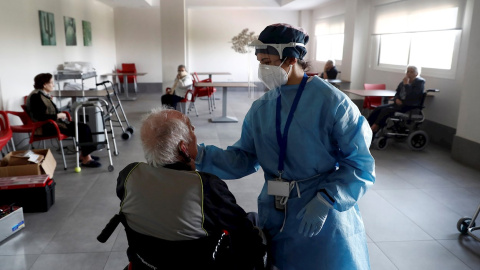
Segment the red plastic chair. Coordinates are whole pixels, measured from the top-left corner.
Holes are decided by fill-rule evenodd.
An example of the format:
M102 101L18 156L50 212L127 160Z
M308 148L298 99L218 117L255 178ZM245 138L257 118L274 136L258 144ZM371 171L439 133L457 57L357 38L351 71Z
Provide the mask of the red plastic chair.
M136 67L134 63L122 63L122 70L117 69L117 72L122 73L135 73L137 72ZM137 93L137 76L132 76L134 75L130 76L127 76L127 83L133 83L134 85L135 93ZM123 76L119 76L119 81L122 86L124 82L124 78Z
M381 105L382 105L382 98L384 97L365 97L363 105L363 109L365 109L372 110ZM367 90L384 90L386 89L386 85L384 84L364 84L364 89Z
M13 133L9 123L8 117L5 111L0 111L0 115L2 116L0 119L0 152L6 145L7 147L7 151L10 152L10 150L8 146L8 142L12 141L12 146L14 151L15 151L15 147L14 143L12 139Z
M193 92L194 100L198 97L206 97L208 98L209 112L211 113L215 108L215 104L214 93L216 92L216 88L212 87L198 87L194 85L198 82L213 82L210 78L202 80L199 80L198 76L196 72L194 72L193 75Z
M11 111L6 111L6 113L19 117L23 124L11 126L12 133L28 133L30 137L29 144L31 144L37 141L44 141L44 149L45 147L45 140L53 139L57 139L59 143L62 154L64 165L64 169L67 169L66 161L62 141L70 136L61 133L59 127L55 121L50 119L45 121L33 122L26 110L26 105L22 105L23 112ZM56 134L49 136L36 136L35 131L39 128L48 123L53 124L56 130ZM71 117L69 113L65 111L62 111L67 114L67 119L71 122Z

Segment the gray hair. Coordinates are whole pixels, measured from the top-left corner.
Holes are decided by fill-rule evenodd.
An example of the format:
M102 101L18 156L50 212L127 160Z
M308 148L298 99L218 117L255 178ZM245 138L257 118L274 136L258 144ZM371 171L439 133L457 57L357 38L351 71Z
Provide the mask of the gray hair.
M187 69L185 65L182 64L178 66L177 69L177 70L181 68L184 68L186 72L187 70Z
M143 116L140 136L145 157L148 164L154 167L158 167L181 161L183 159L179 154L179 143L182 141L190 143L192 139L190 135L190 129L187 124L187 117L184 115L180 118L171 117L172 113L178 113L180 112L163 107L153 109L151 112Z
M327 63L331 63L334 67L335 65L335 61L333 60L327 60L326 64Z
M410 68L414 70L417 74L417 76L419 76L421 71L421 68L414 65L409 65L406 70L408 70Z

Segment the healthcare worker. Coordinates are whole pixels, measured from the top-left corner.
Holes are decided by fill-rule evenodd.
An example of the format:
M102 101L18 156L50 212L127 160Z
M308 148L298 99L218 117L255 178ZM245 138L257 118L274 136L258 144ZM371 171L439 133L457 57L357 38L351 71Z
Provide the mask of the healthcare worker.
M317 76L307 77L304 71L307 65L304 58L309 37L304 31L285 24L275 24L267 27L261 32L257 41L252 42L259 63L259 77L270 90L253 103L244 120L240 139L226 150L213 146L198 145L197 169L215 174L224 179L237 179L257 171L260 165L264 171L265 183L258 199L259 225L268 236L268 265L270 269L292 270L307 270L320 269L335 270L370 269L364 226L357 202L375 181L374 160L369 151L372 133L367 121L347 96Z

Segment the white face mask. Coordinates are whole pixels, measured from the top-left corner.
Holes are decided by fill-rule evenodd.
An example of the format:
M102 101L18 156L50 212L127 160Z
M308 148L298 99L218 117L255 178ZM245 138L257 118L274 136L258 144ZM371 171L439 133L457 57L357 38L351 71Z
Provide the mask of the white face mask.
M276 88L286 84L288 80L288 75L291 71L292 65L289 65L289 69L288 73L282 68L281 67L285 61L286 59L285 57L285 60L278 66L274 66L262 64L259 65L258 74L259 79L262 81L269 90L272 90Z

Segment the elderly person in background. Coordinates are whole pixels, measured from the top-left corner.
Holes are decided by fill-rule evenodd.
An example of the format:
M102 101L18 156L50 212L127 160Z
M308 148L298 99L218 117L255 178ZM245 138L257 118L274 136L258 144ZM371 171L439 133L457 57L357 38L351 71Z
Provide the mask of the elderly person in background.
M191 89L193 83L191 75L187 71L185 65L179 65L177 69L177 75L175 79L174 84L171 88L166 88L166 94L161 97L161 101L163 105L167 105L174 109L176 108L178 102L184 98L188 90Z
M50 92L54 90L54 86L53 75L49 73L40 73L34 77L34 89L27 98L26 103L26 107L31 119L35 122L45 121L50 119L56 122L61 133L65 135L75 137L75 128L77 127L79 136L78 141L81 143L86 143L93 142L93 138L91 130L89 126L83 123L76 123L72 121L68 121L67 116L64 112L60 112L51 97ZM102 164L98 162L99 157L90 154L97 149L97 145L87 145L85 146L81 146L80 159L81 165L85 167L99 168ZM42 136L48 136L55 135L57 132L55 127L52 123L48 123L35 130L35 135Z
M326 80L329 79L336 79L338 72L335 66L335 64L333 60L328 60L325 65L324 68L324 72L321 73L320 77Z
M407 68L405 76L398 86L393 100L393 104L388 104L377 107L369 116L368 121L373 132L375 133L386 124L386 120L396 112L405 112L409 110L413 107L421 104L422 97L424 92L425 80L419 76L419 68L410 64Z
M190 250L184 247L179 254L172 254L172 246L178 240L187 245L190 240L200 239L221 234L226 229L230 235L233 254L232 266L227 269L251 269L255 259L260 260L265 252L261 230L256 227L243 209L236 204L236 200L223 181L214 175L195 171L195 160L197 153L197 142L193 126L188 117L175 110L167 109L155 109L144 118L141 130L141 140L147 163L139 162L132 163L120 172L117 182L117 194L121 201L121 212L125 216L127 224L134 232L146 236L145 241L137 241L138 237L126 234L129 241L129 249L127 253L135 270L137 266L152 265L156 267L170 265L169 269L207 269L194 257L207 252L208 248ZM204 256L203 262L212 258ZM156 243L152 252L152 243ZM149 253L155 256L144 255Z

